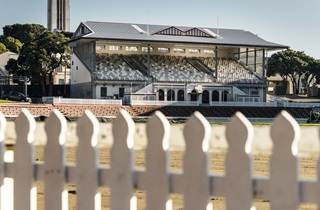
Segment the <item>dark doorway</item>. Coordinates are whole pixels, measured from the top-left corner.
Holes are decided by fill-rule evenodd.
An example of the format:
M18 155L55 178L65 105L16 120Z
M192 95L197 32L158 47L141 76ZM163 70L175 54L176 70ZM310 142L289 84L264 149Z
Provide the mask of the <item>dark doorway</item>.
M164 92L161 88L158 92L158 100L160 101L164 101Z
M209 102L209 92L206 90L205 89L202 93L202 103L204 104L208 104Z
M184 97L184 90L179 90L178 93L178 101L184 101L185 100Z
M191 95L191 101L198 101L198 95L196 90L192 90Z
M215 90L212 92L212 101L219 101L219 92Z

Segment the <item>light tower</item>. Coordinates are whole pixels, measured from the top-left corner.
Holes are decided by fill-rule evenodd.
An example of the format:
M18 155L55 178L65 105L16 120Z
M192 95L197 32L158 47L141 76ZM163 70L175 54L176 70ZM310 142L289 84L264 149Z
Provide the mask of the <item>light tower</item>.
M70 31L70 0L48 0L48 8L47 15L48 13L47 22L47 28L51 31L57 31L55 30L62 31Z

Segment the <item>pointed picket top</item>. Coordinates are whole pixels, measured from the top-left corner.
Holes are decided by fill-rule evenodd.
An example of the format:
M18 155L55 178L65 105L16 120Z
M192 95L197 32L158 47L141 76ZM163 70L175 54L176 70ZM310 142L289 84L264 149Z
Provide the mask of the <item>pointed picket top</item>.
M64 116L56 109L54 109L51 113L48 119L46 120L45 125L45 130L48 136L53 137L50 139L54 139L54 140L58 139L60 141L58 141L60 145L64 145L66 141L65 138L65 137L67 130L67 122ZM52 142L47 142L47 145L51 145L53 143L57 143L54 141Z
M319 159L320 155L320 153L319 151L317 162L316 169L317 167L317 178L316 176L317 184L317 189L316 194L319 195L320 195L320 157ZM320 206L320 199L317 199L317 204L319 208ZM319 132L318 136L320 137L320 129L318 130ZM319 147L318 149L320 149ZM320 138L319 139L320 141ZM319 144L320 146L320 143Z
M0 186L4 185L3 184L4 178L5 178L4 161L5 143L4 144L5 132L7 123L5 118L2 112L0 112ZM0 198L1 196L1 186L0 188ZM1 203L1 199L0 201Z
M153 141L151 145L155 147L153 148L157 148L160 146L166 152L169 148L169 144L170 130L171 128L169 123L165 116L159 111L156 111L152 117L150 119L147 124L147 132L148 140L152 139L156 139L155 138L151 138L156 136L156 138L162 141ZM150 143L149 141L148 146L148 148Z
M277 116L271 127L271 136L273 144L273 151L270 157L270 197L271 209L277 210L278 209L299 209L299 175L298 171L299 167L298 152L298 143L300 136L300 128L297 122L292 117L289 113L285 111L281 111Z
M170 199L169 184L169 147L170 129L170 125L168 121L162 113L158 111L156 111L147 124L146 129L147 131L148 143L146 151L146 176L145 178L146 182L147 204L147 209L154 210L159 210L172 209L172 203Z
M111 163L111 178L110 182L111 196L110 200L111 204L111 209L137 209L136 197L134 195L134 189L133 176L132 170L134 170L134 153L133 149L134 145L134 139L135 125L128 112L124 110L120 110L120 112L117 117L113 122L112 129L114 139L112 148L111 149L110 159Z
M249 120L241 113L240 112L236 112L229 123L226 128L226 136L229 148L229 152L236 152L235 150L243 149L247 154L250 154L251 152L252 143L254 131L253 132L253 127Z
M23 109L15 122L15 128L17 136L16 143L14 149L14 172L13 176L14 180L14 205L15 209L35 209L36 199L36 193L37 191L34 185L34 164L35 160L34 155L34 144L33 146L34 139L34 135L36 124L34 118L31 114L27 109Z
M5 117L1 111L0 114L0 142L3 142L4 140L5 132L7 124L6 118Z
M94 209L99 209L101 199L101 195L98 189L99 185L98 176L98 160L99 160L97 147L98 141L98 136L100 128L99 122L90 110L85 110L83 116L78 120L77 125L77 133L79 140L76 153L77 175L77 209L81 210Z
M226 193L226 209L250 209L252 205L252 164L253 166L251 151L253 136L253 126L245 116L241 112L236 112L227 126L226 131L226 136L229 148L226 157L225 169L226 173L226 187L228 190Z
M184 174L183 172L184 190L184 202L185 210L204 209L212 209L212 204L209 198L210 197L209 184L209 157L208 153L209 147L209 141L211 133L211 127L207 120L203 117L201 113L196 111L188 121L185 125L184 130L184 136L186 144L186 149L183 160L183 166Z
M45 129L47 136L47 142L45 146L45 175L44 179L45 189L44 193L45 201L45 210L52 210L59 209L64 210L68 209L67 196L65 186L66 181L65 178L65 167L66 161L65 146L66 140L67 124L66 120L62 114L56 109L51 112L49 117L45 123Z
M22 138L23 140L26 136L27 138L28 143L33 143L34 139L34 132L36 128L36 123L32 114L25 108L23 108L20 113L15 122L15 127L17 135L17 139L18 139Z
M95 147L98 143L98 139L97 137L99 133L100 127L99 123L97 119L94 115L90 110L85 110L82 117L78 120L77 125L77 135L82 137L83 139L87 139L91 141L87 141L79 142L80 145L80 143L82 144L83 143L87 145L88 143L93 147Z
M129 113L123 109L121 109L120 112L114 121L112 126L112 130L114 138L115 139L127 139L126 143L128 148L130 149L133 148L134 144L133 138L129 138L129 137L134 135L135 130L135 126L134 122L131 117ZM123 142L114 142L114 144L121 144L125 142Z
M293 156L298 154L298 143L300 136L300 128L298 124L294 118L287 112L285 111L281 111L276 117L276 118L272 124L271 129L271 138L273 139L274 149L287 150L289 149ZM279 141L275 141L275 139L279 139Z
M185 125L184 130L184 134L187 146L190 146L190 149L199 146L199 141L195 141L197 140L201 140L202 142L201 147L202 145L202 151L204 152L208 151L209 147L209 141L211 133L211 127L209 123L205 118L200 112L196 111L187 122Z

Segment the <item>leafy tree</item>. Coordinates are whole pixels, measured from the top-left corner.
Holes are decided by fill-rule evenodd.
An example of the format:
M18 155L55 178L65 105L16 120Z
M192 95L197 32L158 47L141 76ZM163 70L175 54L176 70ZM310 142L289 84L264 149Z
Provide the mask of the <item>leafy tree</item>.
M70 54L70 49L66 43L69 40L62 34L54 34L49 31L45 31L34 40L28 43L24 44L20 52L17 62L17 69L14 64L9 64L12 66L8 66L13 75L20 76L27 75L32 83L40 85L42 88L42 95L47 95L45 86L49 81L49 86L48 95L51 96L52 94L53 80L53 76L54 70L61 66L68 66L71 55Z
M14 38L10 36L5 38L2 41L2 43L6 46L8 50L12 52L19 53L22 46L22 42L21 44L20 40Z
M7 25L4 27L3 28L3 38L9 37L10 36L21 41L23 43L27 43L33 40L38 36L44 32L46 30L45 27L39 24L16 24L12 25Z
M314 84L314 80L319 81L320 77L320 61L315 59L311 57L309 57L307 63L308 61L307 72L305 74L305 78L307 86L308 87L312 86Z
M267 76L274 76L278 74L284 79L282 80L288 79L292 82L293 86L294 93L297 94L300 86L300 82L299 82L302 76L307 72L308 68L308 57L304 52L296 51L295 51L291 49L286 49L288 50L278 52L272 55L270 59L268 60L267 69Z
M7 50L6 46L2 43L0 41L0 54L1 54L7 51Z

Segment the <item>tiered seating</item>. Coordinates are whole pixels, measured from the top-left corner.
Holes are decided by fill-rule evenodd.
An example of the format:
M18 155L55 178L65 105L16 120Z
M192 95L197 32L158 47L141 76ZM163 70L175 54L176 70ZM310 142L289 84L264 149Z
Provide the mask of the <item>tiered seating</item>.
M63 115L71 117L78 117L82 116L85 110L90 110L95 116L99 117L103 117L108 116L108 117L113 116L111 117L116 116L118 115L121 108L121 106L119 105L55 105L55 109L56 107Z
M248 83L260 83L261 81L254 75L252 73L239 63L231 59L219 59L218 72L217 82L220 83L229 83L233 82ZM210 65L212 65L212 61L211 63L209 62Z
M49 116L53 109L54 108L50 105L38 105L28 104L24 104L18 105L20 104L17 104L13 105L1 105L0 107L0 111L7 117L14 117L18 116L21 112L22 109L24 108L28 109L30 113L34 116Z
M213 79L213 74L211 75L198 70L191 65L185 57L181 56L151 55L150 58L150 71L151 75L156 81L163 82L189 82L212 83ZM121 55L117 54L97 54L96 61L96 76L98 80L108 80L129 81L140 80L144 81L148 79L139 70L131 68L124 60ZM261 81L241 64L234 60L230 59L219 59L218 68L218 76L215 82L222 83L230 83L234 82L241 83L260 83ZM198 57L200 61L211 69L215 69L215 58L211 57ZM146 66L148 66L147 55L135 55L135 58L140 62Z
M156 55L152 55L150 61L150 68L151 74L157 81L164 82L193 82L212 83L212 76L198 70L194 68L191 64L187 62L186 58L181 56L172 56ZM148 66L147 60L147 56L140 56L140 60L144 65Z
M129 67L126 63L121 57L120 55L116 54L97 54L96 59L96 76L98 80L117 80L121 81L123 80L128 81L143 80L143 81L147 79L139 70L135 70Z

